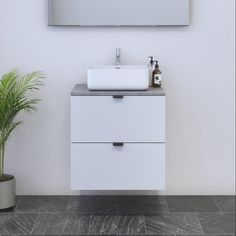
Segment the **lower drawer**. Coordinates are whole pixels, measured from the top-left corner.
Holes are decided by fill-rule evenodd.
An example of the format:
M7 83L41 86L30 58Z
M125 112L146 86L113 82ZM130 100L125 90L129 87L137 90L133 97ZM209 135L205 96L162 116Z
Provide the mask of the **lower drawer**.
M164 189L165 185L165 144L153 143L140 143L136 144L132 143L126 143L122 146L115 146L111 143L73 143L71 146L71 188L74 190L159 190Z

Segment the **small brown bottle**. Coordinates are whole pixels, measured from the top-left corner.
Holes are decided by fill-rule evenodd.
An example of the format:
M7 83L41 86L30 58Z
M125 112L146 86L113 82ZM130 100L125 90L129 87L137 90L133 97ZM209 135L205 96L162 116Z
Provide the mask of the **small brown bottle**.
M152 86L155 87L161 87L162 81L161 77L162 77L161 71L159 70L159 66L158 61L155 61L156 65L155 63L155 69L152 74Z

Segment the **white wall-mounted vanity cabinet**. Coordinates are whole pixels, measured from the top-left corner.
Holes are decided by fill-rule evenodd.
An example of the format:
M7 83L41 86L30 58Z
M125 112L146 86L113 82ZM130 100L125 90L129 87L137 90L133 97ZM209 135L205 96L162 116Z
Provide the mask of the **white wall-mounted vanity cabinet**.
M165 92L161 89L156 89L152 88L147 91L88 91L86 85L76 85L71 94L71 188L74 190L160 190L165 188Z

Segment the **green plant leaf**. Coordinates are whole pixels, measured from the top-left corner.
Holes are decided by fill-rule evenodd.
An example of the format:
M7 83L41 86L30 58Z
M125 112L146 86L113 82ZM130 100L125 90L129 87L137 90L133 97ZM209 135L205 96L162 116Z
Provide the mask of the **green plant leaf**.
M44 76L42 72L38 71L28 74L21 76L16 68L3 75L0 81L0 154L1 152L1 147L5 147L5 144L13 130L19 125L23 123L22 121L15 121L17 115L21 112L30 112L38 110L36 106L41 99L36 98L32 98L28 95L31 95L31 92L38 90L43 84L42 80ZM0 168L0 177L3 173L3 160L4 156L0 155Z

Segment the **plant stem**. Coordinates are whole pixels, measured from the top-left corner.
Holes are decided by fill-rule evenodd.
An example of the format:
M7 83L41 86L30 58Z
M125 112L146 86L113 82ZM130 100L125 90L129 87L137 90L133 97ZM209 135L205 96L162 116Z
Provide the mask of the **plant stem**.
M5 143L1 143L0 146L0 179L3 178L4 172L4 162L5 148Z

